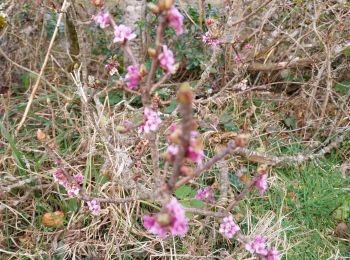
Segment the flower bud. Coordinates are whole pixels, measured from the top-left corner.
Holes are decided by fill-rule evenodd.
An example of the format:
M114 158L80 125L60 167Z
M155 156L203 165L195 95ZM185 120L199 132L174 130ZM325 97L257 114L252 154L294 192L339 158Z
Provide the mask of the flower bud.
M140 67L140 76L143 77L147 75L147 70L145 65L143 63Z
M187 105L192 103L193 97L193 93L189 84L190 83L183 83L180 87L180 88L177 95L177 99L180 104Z
M170 221L170 217L169 214L165 213L160 213L157 217L157 223L161 225L162 226L167 226L169 225L171 220Z
M158 14L160 11L160 10L159 6L156 5L152 3L148 3L147 5L148 9L152 11L154 14Z
M148 48L148 54L151 58L155 58L156 56L156 50L153 48Z
M176 129L173 133L170 134L169 138L169 142L173 144L181 144L181 140L180 135L181 137L181 131L180 129Z
M117 82L114 84L116 84L116 88L121 89L123 89L124 86L123 82L119 81L115 81Z
M172 6L174 2L174 0L159 0L158 6L160 10L161 11L165 11L169 10Z
M241 133L243 134L239 134L236 138L235 141L236 145L240 147L244 147L248 144L249 140L249 136L250 138L249 134L247 134Z
M91 4L97 7L101 7L104 6L105 2L105 0L91 0Z

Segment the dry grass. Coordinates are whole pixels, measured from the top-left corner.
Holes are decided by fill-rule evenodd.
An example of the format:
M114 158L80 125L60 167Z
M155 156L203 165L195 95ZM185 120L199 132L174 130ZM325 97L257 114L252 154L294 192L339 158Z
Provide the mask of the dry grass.
M46 6L36 9L32 1L7 1L5 6L10 18L10 25L0 31L0 48L9 58L0 63L3 77L0 83L0 218L0 258L7 259L244 259L251 257L237 242L224 240L218 233L218 221L208 216L192 215L190 232L183 240L176 238L163 241L147 233L142 224L142 215L159 210L159 205L149 201L139 201L123 204L105 204L100 215L96 217L89 216L83 202L67 198L61 188L52 182L52 176L55 166L35 137L38 129L42 129L54 142L54 147L70 173L84 173L86 191L90 194L108 198L122 198L136 195L142 185L143 192L152 193L153 172L149 146L142 142L142 136L136 133L125 135L118 133L117 126L125 120L139 121L143 116L137 99L126 92L118 102L115 84L103 69L106 55L93 53L105 45L96 41L105 37L100 31L89 31L90 25L82 27L88 34L88 48L93 51L87 55L89 72L102 82L96 92L92 112L84 108L79 96L77 86L69 75L73 62L67 52L67 39L64 33L59 34L40 85L24 125L16 136L14 130L20 121L45 56L49 41L52 19L50 1L43 1ZM350 20L349 4L341 1L271 1L267 8L263 8L258 14L227 30L225 46L218 62L213 66L216 70L199 86L200 94L195 104L195 114L203 134L207 154L212 155L218 147L227 143L238 130L251 133L250 148L278 155L286 154L315 153L336 136L349 133L350 94L338 90L337 84L349 81ZM288 176L295 174L294 186L299 188L301 198L304 191L309 191L310 180L303 182L302 170L321 174L326 170L329 174L322 177L330 188L329 193L341 190L340 198L344 198L348 179L341 180L338 169L350 157L348 140L326 162L323 171L323 160L318 168L304 163L301 168L273 169L270 177L271 192L261 200L253 193L233 211L246 235L262 234L268 238L271 245L279 248L288 259L345 259L347 240L334 237L333 227L338 221L321 215L317 224L308 226L302 221L314 213L311 209L301 216L294 214L295 209L289 207L291 181ZM190 184L193 188L208 184L219 190L221 170L218 166ZM60 211L65 212L64 227L43 227L41 220L44 213ZM225 161L230 178L242 167L254 169L256 165L234 157ZM180 75L168 83L175 84L185 80L199 82L198 69L186 73L182 67ZM316 232L320 237L311 254L298 255L297 251L306 248L310 236ZM159 132L164 133L172 122L179 119L176 111L164 114L164 123ZM253 45L255 49L247 51L239 44L230 44L237 36ZM334 209L340 206L324 199L323 193L318 197L324 208ZM307 58L312 60L312 64L289 67L292 61ZM240 52L244 61L243 66L237 66L233 61L236 51ZM229 197L242 187L230 179ZM237 84L244 79L248 79L248 89L237 92ZM234 10L249 10L239 1L232 1ZM269 69L257 71L250 68L255 63ZM207 51L203 65L209 64L211 51ZM253 11L262 3L254 1L250 4ZM244 17L243 12L231 17L235 21ZM165 137L159 139L161 150L165 147ZM174 98L174 88L170 88L169 102ZM142 157L136 168L134 158ZM309 204L300 201L301 208ZM262 87L253 91L250 87ZM218 208L226 207L224 202ZM92 13L88 6L85 11Z

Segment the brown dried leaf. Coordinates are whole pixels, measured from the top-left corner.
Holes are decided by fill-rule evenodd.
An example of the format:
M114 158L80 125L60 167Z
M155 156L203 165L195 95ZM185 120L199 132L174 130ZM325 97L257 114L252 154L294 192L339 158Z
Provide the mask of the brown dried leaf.
M349 237L349 233L350 235L349 229L346 223L342 222L338 224L335 230L335 235L340 238L345 238Z
M42 224L47 227L58 227L63 226L64 216L64 212L60 211L55 211L57 212L49 213L45 213L42 218Z

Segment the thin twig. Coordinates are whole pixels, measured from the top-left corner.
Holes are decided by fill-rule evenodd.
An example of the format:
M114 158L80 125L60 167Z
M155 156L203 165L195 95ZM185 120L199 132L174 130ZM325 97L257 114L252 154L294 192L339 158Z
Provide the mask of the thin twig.
M29 112L31 105L33 101L40 82L46 67L48 61L50 56L50 53L53 47L55 39L57 35L59 27L61 23L63 16L70 4L69 4L67 0L64 0L56 23L55 29L52 36L46 55L39 74L31 93L28 102L21 120L19 124L16 129L16 133L17 135L19 131L23 125Z

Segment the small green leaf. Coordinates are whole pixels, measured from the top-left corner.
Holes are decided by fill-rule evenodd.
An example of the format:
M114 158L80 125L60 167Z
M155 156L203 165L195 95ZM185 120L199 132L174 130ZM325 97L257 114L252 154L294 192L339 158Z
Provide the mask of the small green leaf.
M227 122L229 123L224 124L224 127L225 131L235 132L239 132L239 128L236 124L232 122Z
M190 202L191 207L196 208L203 208L204 206L204 202L200 200L194 199L190 201L191 203Z
M350 57L350 48L345 48L343 51L343 53L346 57Z
M185 186L182 186L175 191L175 194L177 198L182 199L189 197L190 193L191 195L192 189L190 186L183 185Z
M170 104L165 108L164 113L169 114L170 114L176 109L177 105L177 103L175 99L173 100L172 100Z
M17 148L16 144L14 140L10 134L6 129L0 121L0 134L2 131L3 136L7 139L12 150L13 154L16 159L18 163L22 168L26 169L26 166L23 159L23 155Z
M295 118L296 117L286 117L288 118L284 119L284 122L286 126L292 129L295 129L297 126L297 122Z
M108 96L110 105L115 105L121 102L122 101L122 97L118 95L115 93L110 93Z
M67 207L68 205L68 210L72 212L76 212L78 209L78 204L76 199L70 199L69 201L68 199Z
M341 96L344 96L348 94L350 89L350 82L344 82L337 84L335 87L336 91L338 91Z

